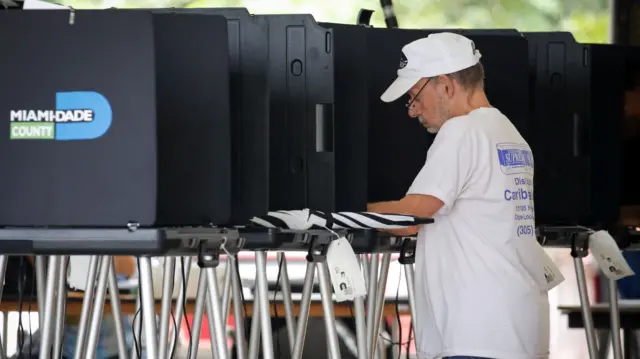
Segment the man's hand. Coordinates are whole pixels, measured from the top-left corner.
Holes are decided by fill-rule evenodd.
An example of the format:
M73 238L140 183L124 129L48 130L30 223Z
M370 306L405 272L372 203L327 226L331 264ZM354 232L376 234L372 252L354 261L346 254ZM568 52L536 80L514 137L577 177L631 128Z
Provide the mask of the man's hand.
M380 202L368 204L367 209L370 212L384 214L401 214L410 215L423 218L431 218L445 205L441 200L433 196L427 195L410 194L398 201ZM386 231L398 236L411 236L418 232L418 226Z

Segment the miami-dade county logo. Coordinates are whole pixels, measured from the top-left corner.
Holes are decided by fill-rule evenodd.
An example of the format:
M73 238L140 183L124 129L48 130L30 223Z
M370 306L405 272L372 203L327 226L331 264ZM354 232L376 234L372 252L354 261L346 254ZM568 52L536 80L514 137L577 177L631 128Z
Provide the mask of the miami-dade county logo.
M112 121L112 109L107 99L99 93L91 91L80 91L76 92L56 92L56 104L55 109L22 109L10 111L10 140L89 140L101 137L108 131Z

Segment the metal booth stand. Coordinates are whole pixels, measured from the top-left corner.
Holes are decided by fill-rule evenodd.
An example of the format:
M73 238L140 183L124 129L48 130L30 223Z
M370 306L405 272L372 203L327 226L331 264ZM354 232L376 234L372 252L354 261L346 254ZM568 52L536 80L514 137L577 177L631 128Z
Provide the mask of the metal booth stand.
M411 315L412 322L415 323L415 313L414 268L416 239L397 237L376 233L369 233L365 232L355 236L353 243L355 252L360 252L363 272L367 283L368 292L366 300L366 314L364 298L357 298L354 302L356 313L357 333L358 359L374 359L382 356L386 346L379 338L383 316L383 309L385 305L385 297L389 266L391 261L391 255L399 252L398 262L402 265L408 290L409 308ZM358 239L362 240L363 247L359 246ZM364 327L367 331L359 329Z
M121 305L112 255L139 256L139 305L142 310L142 315L145 349L149 358L168 358L168 348L178 344L169 340L169 324L171 312L171 295L163 295L159 330L157 325L150 256L169 255L165 262L165 276L163 282L163 294L171 293L176 256L186 256L185 267L190 267L190 256L197 255L201 267L200 284L200 307L206 306L216 346L216 358L227 358L225 324L222 319L227 316L229 299L229 290L221 297L216 278L216 268L220 251L233 255L240 249L242 243L236 231L217 228L182 228L142 229L129 225L128 229L0 229L0 240L6 243L16 243L11 248L24 248L27 243L36 255L36 277L38 292L38 309L41 325L39 359L59 358L61 354L67 289L67 265L70 254L91 255L79 325L77 344L74 358L95 358L107 289L109 294L118 342L119 358L128 358ZM239 291L239 281L231 275L235 267L232 259L228 268L228 282L234 292ZM7 254L25 254L15 250L0 257L0 280L4 280ZM185 299L181 294L176 304L175 312L181 316ZM240 311L242 302L234 301L234 312ZM87 238L100 238L89 242ZM46 258L43 254L54 254Z
M74 359L95 358L106 295L110 299L118 343L119 358L134 358L144 342L147 358L166 359L177 344L175 333L180 331L180 320L171 326L172 293L175 285L174 275L179 257L183 273L191 267L192 256L196 256L201 268L195 304L192 337L199 338L205 311L207 315L214 357L218 359L231 358L227 345L226 324L233 298L233 316L243 318L242 289L234 256L241 249L255 252L257 290L254 300L249 346L245 345L243 320L236 320L236 356L241 359L257 359L261 341L263 359L274 358L266 266L266 251L279 251L279 261L284 261L282 274L285 314L292 358L301 359L316 270L319 284L329 351L332 359L341 358L333 306L333 294L326 259L327 248L337 232L349 239L355 252L361 256L362 269L368 284L368 297L354 300L358 359L379 358L383 348L379 336L382 321L387 277L392 253L398 253L406 275L412 316L414 320L413 260L415 240L382 235L373 230L316 230L302 231L256 228L234 230L214 228L145 229L132 226L127 230L106 229L102 230L22 229L0 230L0 240L30 241L36 253L36 275L41 331L39 359L57 358L61 356L67 291L67 265L70 253L91 255L84 294ZM112 255L137 256L139 261L139 293L137 305L141 311L134 322L135 333L142 329L143 336L132 353L128 353L122 310ZM283 252L307 250L307 265L299 316L294 317L290 285ZM165 255L161 308L158 320L156 314L150 256ZM184 289L189 284L178 277L179 294L173 312L176 319L182 317L185 300ZM217 269L222 254L228 257L222 288L218 288ZM196 340L191 342L190 359L196 359L199 345ZM0 276L4 277L7 256L0 257ZM81 239L102 238L101 244ZM47 258L41 254L55 252Z
M307 251L307 263L299 314L296 319L293 314L293 304L286 266L286 262L282 266L282 287L286 326L292 359L301 359L303 350L314 282L317 273L324 316L325 329L328 337L328 349L331 359L341 358L333 306L333 294L326 259L327 250L331 241L335 239L337 233L350 241L355 252L361 254L361 264L368 286L368 293L365 307L365 298L354 299L358 359L369 359L378 358L383 347L378 339L382 320L388 271L392 253L400 253L400 263L404 266L409 293L410 306L414 304L413 269L415 240L399 238L380 234L373 230L339 230L335 231L321 230L300 231L280 229L251 228L240 230L240 236L246 240L243 249L256 251L257 284L248 351L248 359L258 359L260 341L262 345L262 359L274 358L269 301L267 295L267 286L264 268L265 249L279 252L279 260L286 261L281 252L292 251ZM241 345L238 349L238 359L244 359Z
M581 227L541 227L539 239L543 246L558 247L569 247L573 258L577 281L582 315L590 359L594 359L598 358L598 342L588 294L586 277L583 259L589 255L589 242L591 233L588 229ZM620 332L621 327L618 300L617 284L615 280L607 279L609 284L610 296L609 304L610 314L610 323L613 352L613 359L623 359Z

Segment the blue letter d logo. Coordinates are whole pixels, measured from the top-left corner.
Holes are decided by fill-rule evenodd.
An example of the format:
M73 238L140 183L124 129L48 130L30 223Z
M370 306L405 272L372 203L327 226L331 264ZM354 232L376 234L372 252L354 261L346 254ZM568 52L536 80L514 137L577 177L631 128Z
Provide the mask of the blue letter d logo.
M112 109L107 99L102 95L96 92L90 91L84 91L80 92L60 92L56 93L56 110L89 110L93 111L93 121L89 122L73 123L56 123L55 134L55 140L89 140L98 138L104 135L108 130L112 122Z

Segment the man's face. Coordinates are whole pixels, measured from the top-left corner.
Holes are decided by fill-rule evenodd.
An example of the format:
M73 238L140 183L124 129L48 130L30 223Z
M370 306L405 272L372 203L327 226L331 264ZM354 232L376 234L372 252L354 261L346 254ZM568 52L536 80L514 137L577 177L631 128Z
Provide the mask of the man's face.
M418 83L411 88L408 93L409 98L408 107L408 113L410 117L417 118L424 127L431 133L436 133L447 119L450 118L448 108L448 102L443 95L439 93L438 82L434 79L421 79Z

